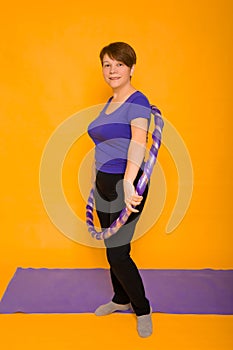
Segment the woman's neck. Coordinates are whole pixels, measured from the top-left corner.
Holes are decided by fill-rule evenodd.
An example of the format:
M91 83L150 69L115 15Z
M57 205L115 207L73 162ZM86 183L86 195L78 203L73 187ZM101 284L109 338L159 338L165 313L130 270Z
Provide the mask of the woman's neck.
M129 86L122 87L118 90L119 89L113 89L113 97L112 102L124 102L130 95L136 91L136 89L131 85Z

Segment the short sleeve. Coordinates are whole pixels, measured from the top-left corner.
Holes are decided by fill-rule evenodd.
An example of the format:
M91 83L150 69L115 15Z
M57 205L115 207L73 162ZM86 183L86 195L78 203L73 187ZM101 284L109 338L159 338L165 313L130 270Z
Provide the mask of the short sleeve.
M145 118L149 120L150 120L151 116L151 109L150 104L146 96L141 93L140 94L140 95L135 97L130 103L128 114L128 122L130 122L134 119L139 118Z

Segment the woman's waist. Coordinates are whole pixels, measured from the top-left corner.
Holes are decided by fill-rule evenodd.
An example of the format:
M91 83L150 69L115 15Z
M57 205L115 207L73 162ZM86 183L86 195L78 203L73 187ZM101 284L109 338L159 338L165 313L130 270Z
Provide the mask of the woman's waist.
M96 159L96 169L97 173L99 171L103 173L110 174L115 174L124 176L127 164L127 160L121 159L115 159L105 162L98 162ZM145 162L146 161L143 161L139 169L139 170L143 171L144 170Z

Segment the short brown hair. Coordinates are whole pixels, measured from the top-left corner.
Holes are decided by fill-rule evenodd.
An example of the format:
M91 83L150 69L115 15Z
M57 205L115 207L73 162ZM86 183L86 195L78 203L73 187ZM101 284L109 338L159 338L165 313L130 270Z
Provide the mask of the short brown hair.
M122 62L127 66L131 68L135 63L136 65L136 54L134 50L129 44L122 42L113 42L115 43L111 43L103 48L100 53L100 58L102 66L103 64L103 58L106 53L111 59L113 59Z

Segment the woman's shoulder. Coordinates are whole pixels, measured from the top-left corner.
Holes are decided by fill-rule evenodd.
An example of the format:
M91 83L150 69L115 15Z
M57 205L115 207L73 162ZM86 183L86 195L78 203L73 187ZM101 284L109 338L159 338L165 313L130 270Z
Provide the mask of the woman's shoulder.
M136 91L131 95L129 101L127 102L129 102L140 105L146 107L150 107L150 103L148 99L145 94L138 90Z
M130 105L128 111L128 121L130 122L134 119L140 117L150 119L151 115L151 107L148 98L140 91L136 91L136 92L132 94L130 100L127 102L130 102Z

